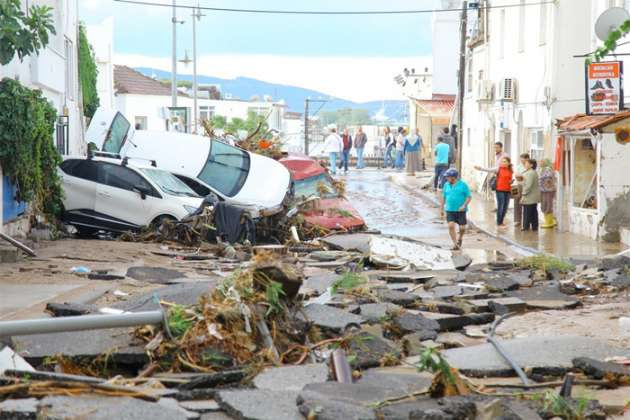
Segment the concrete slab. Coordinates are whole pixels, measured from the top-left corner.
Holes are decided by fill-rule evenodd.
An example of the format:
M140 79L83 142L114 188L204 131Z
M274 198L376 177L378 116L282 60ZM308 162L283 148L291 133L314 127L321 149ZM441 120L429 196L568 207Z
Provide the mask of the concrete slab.
M450 270L455 268L452 258L452 252L444 249L417 242L379 236L372 236L370 242L370 258L372 262L378 265L397 267L410 267L420 270Z
M0 317L7 315L18 310L54 299L58 295L83 286L78 284L33 284L29 283L28 285L18 284L2 284L2 299L0 299Z
M321 239L323 243L336 250L350 251L354 251L366 254L369 252L369 245L370 239L373 235L361 233L354 234L344 234L334 235Z
M393 312L398 312L404 310L401 306L391 303L370 303L370 304L359 305L359 315L364 318L368 322L378 322Z
M243 390L221 391L217 393L217 400L226 413L232 417L244 420L304 420L298 409L296 403L299 393L295 391L283 391L261 390L255 389L253 390Z
M319 274L307 277L303 284L300 291L306 294L311 294L311 290L312 291L319 295L323 293L337 281L341 276L335 273L330 272L330 273Z
M145 294L135 296L125 301L112 305L116 308L136 312L158 309L156 305L153 301L153 294L156 293L159 299L169 302L184 305L191 305L197 303L200 297L205 294L212 292L214 290L216 283L206 282L199 283L170 285Z
M64 418L76 418L79 414L91 420L133 420L140 419L163 420L186 420L187 418L182 412L154 403L127 397L106 397L85 395L78 397L67 397L63 396L45 397L38 405L38 415L42 418L60 419Z
M287 366L270 368L264 371L255 377L253 381L255 387L259 389L265 389L279 391L287 390L292 391L301 391L306 384L315 383L327 382L329 375L329 370L327 364L308 364L299 366Z
M461 315L444 314L432 312L420 312L422 316L428 319L435 320L439 325L439 331L448 331L459 330L468 325L479 325L491 323L496 316L492 313L485 313Z
M490 311L489 303L492 302L507 308L509 312L521 312L525 311L527 306L525 302L521 299L516 297L507 297L503 298L483 299L476 300L467 301L467 304L471 305L474 312L485 312Z
M126 275L136 280L159 284L168 284L170 280L172 280L186 277L186 275L179 271L162 267L136 266L135 267L131 267L127 270Z
M372 385L383 387L409 394L423 391L431 385L433 378L433 374L422 372L418 372L414 367L386 367L382 368L375 368L364 371L361 378L357 383L361 384Z
M306 314L306 320L312 321L317 326L337 331L341 331L345 329L350 325L356 325L358 326L365 321L362 317L340 309L330 306L312 303L306 306L303 310L304 314L300 313L297 315L302 318Z
M576 336L549 336L547 337L531 337L500 341L508 354L524 369L546 370L550 369L561 372L572 368L572 360L579 357L590 357L602 360L608 357L630 355L630 350L612 347L604 341ZM467 375L474 376L511 376L515 374L509 364L504 360L490 343L469 347L446 350L442 354L450 364Z
M37 407L39 400L35 398L26 398L24 399L11 399L0 402L0 419L23 420L37 419Z

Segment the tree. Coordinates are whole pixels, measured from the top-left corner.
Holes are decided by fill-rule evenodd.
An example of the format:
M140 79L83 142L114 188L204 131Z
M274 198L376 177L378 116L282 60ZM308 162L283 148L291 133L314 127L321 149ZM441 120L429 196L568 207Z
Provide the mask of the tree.
M226 117L219 115L214 115L211 120L211 124L213 128L222 129L224 129L227 124L227 120Z
M47 45L49 41L49 35L56 33L53 23L52 8L45 6L31 6L27 14L22 11L19 0L0 0L0 65L5 65L12 61L15 55L22 61L24 57L34 53Z
M321 120L324 125L334 124L340 127L344 127L350 125L356 125L369 124L371 121L368 110L364 109L344 108L334 111L321 112Z
M85 27L82 22L79 27L79 52L78 50L79 76L81 85L83 102L83 112L85 116L91 118L100 105L97 89L97 83L98 71L94 54L92 47L88 42Z

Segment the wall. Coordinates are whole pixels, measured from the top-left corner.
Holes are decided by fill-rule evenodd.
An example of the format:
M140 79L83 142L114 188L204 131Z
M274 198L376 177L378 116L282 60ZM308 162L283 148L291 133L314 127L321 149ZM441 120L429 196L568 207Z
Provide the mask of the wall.
M115 107L113 76L113 41L114 21L113 17L109 17L99 24L87 25L86 29L88 40L92 47L94 52L98 70L97 89L101 106L112 109Z
M613 133L608 133L603 135L601 143L599 191L600 212L602 216L600 234L603 240L614 242L620 241L620 229L625 228L630 228L630 181L627 176L619 174L627 174L630 160L630 144L619 144L615 139Z
M457 94L457 71L459 67L459 50L460 38L459 34L460 12L442 12L433 14L432 29L432 44L433 68L432 89L433 93L450 94ZM461 1L454 1L440 1L437 7L442 8L457 8L461 7Z

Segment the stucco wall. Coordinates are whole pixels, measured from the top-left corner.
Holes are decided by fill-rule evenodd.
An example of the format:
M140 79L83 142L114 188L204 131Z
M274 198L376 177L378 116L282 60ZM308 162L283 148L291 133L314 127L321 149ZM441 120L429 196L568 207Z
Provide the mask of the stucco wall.
M620 240L620 228L630 228L630 179L628 175L628 162L630 162L630 144L620 144L615 141L614 134L604 134L601 144L601 157L599 194L600 210L602 215L600 236L607 241L616 242Z

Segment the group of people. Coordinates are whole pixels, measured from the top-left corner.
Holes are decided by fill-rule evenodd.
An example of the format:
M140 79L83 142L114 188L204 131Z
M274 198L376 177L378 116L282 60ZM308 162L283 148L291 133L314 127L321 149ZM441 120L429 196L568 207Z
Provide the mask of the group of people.
M365 167L364 158L364 152L365 146L368 140L366 134L363 132L362 127L358 127L354 140L347 128L343 131L342 136L338 136L336 128L332 128L330 134L326 137L324 145L324 151L329 157L330 171L333 175L337 173L337 162L339 156L339 170L343 168L344 172L348 171L351 150L354 146L357 156L357 162L356 169L362 169Z
M385 127L383 134L384 146L384 150L383 163L385 168L389 167L401 170L405 168L408 175L415 176L415 172L424 168L423 154L425 147L423 140L420 134L419 129L415 129L413 134L409 135L408 130L402 127L398 127L397 133L393 133L389 127Z
M505 219L509 207L510 199L514 199L514 225L522 231L538 231L539 227L552 228L557 225L553 213L553 206L556 190L556 180L551 161L544 159L538 169L538 162L526 153L520 155L520 161L515 169L510 158L504 151L502 143L498 142L495 145L495 166L489 169L475 165L475 169L491 173L490 184L496 195L496 223L499 228L506 228ZM442 216L446 219L454 250L460 250L467 224L466 212L472 197L469 187L459 176L458 171L446 164L449 147L442 139L436 147L435 188L442 190L440 195ZM538 203L545 218L543 224L539 225Z

